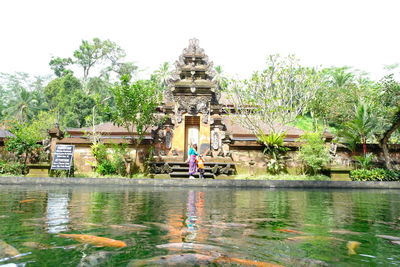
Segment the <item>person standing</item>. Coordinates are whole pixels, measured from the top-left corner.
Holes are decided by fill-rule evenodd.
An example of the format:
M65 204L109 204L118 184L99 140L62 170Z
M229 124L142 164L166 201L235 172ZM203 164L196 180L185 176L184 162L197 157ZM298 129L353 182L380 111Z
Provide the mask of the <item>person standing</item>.
M197 144L193 144L190 148L188 153L189 159L189 179L193 179L196 177L192 176L197 172L197 166L196 157L199 155L197 151Z
M197 166L199 174L200 179L204 179L205 168L204 163L205 162L202 156L200 154L197 159Z

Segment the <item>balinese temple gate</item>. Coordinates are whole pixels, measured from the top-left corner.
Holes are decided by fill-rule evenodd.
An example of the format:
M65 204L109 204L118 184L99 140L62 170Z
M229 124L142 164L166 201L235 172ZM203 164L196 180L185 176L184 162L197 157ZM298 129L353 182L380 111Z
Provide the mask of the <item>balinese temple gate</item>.
M199 153L205 156L209 167L214 167L214 173L217 169L231 175L234 172L232 159L229 156L229 145L223 145L229 143L229 139L226 136L226 128L222 121L223 106L219 102L221 98L221 94L218 85L214 79L215 73L212 62L204 52L204 49L200 48L198 39L190 39L188 47L184 49L182 54L175 63L175 69L164 96L164 103L161 110L168 118L161 129L156 130L155 136L158 136L155 141L156 160L163 163L154 163L154 171L159 172L163 170L167 171L168 167L177 166L183 171L187 171L183 165L187 165L187 153L190 145L197 144ZM220 164L209 164L215 163L216 157L220 158L216 161Z
M157 110L160 116L166 117L163 124L146 133L143 141L139 147L138 154L142 163L145 161L149 163L149 169L152 174L171 177L188 177L187 153L191 144L198 144L198 152L205 156L206 166L206 178L211 178L239 173L247 174L254 172L265 173L267 160L263 153L264 147L251 132L239 125L234 123L225 110L232 107L223 91L221 91L215 79L216 74L212 63L199 44L199 40L191 39L187 48L186 47L175 63L175 70L164 93L163 102ZM87 135L94 127L67 129L68 137L64 136L57 128L50 131L52 148L57 144L75 144L74 161L78 172L88 173L92 171L95 160L91 152L91 142ZM107 145L122 143L128 144L131 156L136 155L135 150L136 148L131 140L136 138L134 134L129 133L123 128L108 122L95 126L96 132L101 134L100 140ZM297 138L303 134L302 130L289 126L284 126L286 132L285 145L291 149L287 154L286 164L289 170L298 168L299 164L296 154L299 144ZM347 152L338 150L336 159L344 166L349 158ZM327 141L332 140L332 135L326 135ZM263 131L268 135L268 128Z

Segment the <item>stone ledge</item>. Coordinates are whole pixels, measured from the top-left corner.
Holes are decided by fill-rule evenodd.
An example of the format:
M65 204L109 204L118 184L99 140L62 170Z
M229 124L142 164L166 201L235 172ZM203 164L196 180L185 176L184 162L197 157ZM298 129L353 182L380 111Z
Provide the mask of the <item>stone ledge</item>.
M152 187L198 187L221 188L295 188L310 189L314 188L329 189L400 189L400 182L369 182L347 181L308 181L300 180L292 181L276 180L272 181L246 180L194 180L175 178L177 179L134 179L112 178L79 178L31 177L0 177L0 185L85 185L108 186L129 186Z

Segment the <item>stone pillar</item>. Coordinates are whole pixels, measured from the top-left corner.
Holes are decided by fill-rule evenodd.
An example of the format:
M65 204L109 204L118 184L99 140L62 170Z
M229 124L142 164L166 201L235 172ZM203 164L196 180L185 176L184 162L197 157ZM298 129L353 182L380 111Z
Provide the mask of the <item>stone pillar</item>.
M62 139L64 136L64 134L60 129L58 124L56 124L55 127L47 131L50 137L50 163L52 160L54 151L58 140Z
M172 144L171 146L170 153L178 153L180 157L181 155L183 160L184 153L185 139L185 122L183 119L180 123L176 124L174 129L173 132Z
M210 124L206 123L203 123L203 119L202 116L208 116L206 115L200 115L200 121L199 140L199 151L202 155L203 154L207 153L210 148L210 136L211 132L210 128Z

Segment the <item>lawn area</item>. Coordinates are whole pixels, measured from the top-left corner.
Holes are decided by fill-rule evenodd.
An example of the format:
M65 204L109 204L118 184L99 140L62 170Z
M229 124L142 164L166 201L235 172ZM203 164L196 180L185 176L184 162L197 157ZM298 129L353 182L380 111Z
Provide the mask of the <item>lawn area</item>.
M238 175L233 179L244 180L301 180L320 181L326 181L330 180L330 177L322 175L311 176L303 175L299 175L283 174L277 175L266 174L262 175L258 175L254 176L246 175Z

